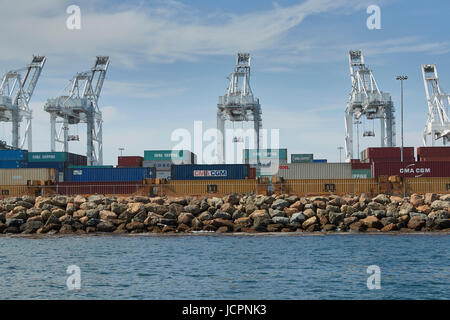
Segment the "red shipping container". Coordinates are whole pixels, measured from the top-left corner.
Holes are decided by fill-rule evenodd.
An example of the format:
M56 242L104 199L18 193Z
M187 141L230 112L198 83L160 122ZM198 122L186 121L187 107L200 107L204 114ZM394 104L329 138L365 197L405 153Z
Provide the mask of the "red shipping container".
M431 161L435 161L446 162L450 162L450 156L446 156L438 157L426 156L428 157L419 158L419 161L426 161L424 162Z
M369 170L371 169L371 165L373 164L369 163L363 163L359 162L361 163L351 163L351 166L352 170L365 170L363 169Z
M377 148L367 148L366 155L367 159L362 160L369 160L369 162L380 161L401 161L401 147L379 147ZM410 159L415 162L414 147L403 147L404 160Z
M252 168L251 166L249 173L249 179L256 179L256 168Z
M360 163L360 159L352 159L351 158L350 163L354 164L352 163Z
M450 166L449 162L381 162L374 162L372 169L372 177L376 178L382 175L391 176L395 175L405 177L450 177Z
M118 167L142 167L143 159L143 157L137 156L119 156L118 159Z
M56 189L57 193L66 195L89 194L132 194L138 191L139 187L142 187L142 182L137 181L135 182L61 182L56 185Z
M421 147L417 148L417 154L418 158L437 157L450 157L450 146L441 146L437 147Z

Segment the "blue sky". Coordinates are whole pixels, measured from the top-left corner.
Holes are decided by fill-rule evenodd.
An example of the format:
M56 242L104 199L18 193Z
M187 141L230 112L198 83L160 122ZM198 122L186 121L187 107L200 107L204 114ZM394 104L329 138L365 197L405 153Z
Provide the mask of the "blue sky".
M143 155L143 149L170 149L176 144L170 140L171 133L178 128L193 130L194 120L202 120L204 128L215 128L217 97L225 93L228 83L227 77L234 67L236 52L247 51L252 55L252 91L262 104L264 128L280 129L280 146L288 149L289 153L314 153L315 157L339 161L337 146L344 146L344 112L350 89L350 79L347 55L349 50L361 49L381 89L391 93L397 112L397 144L400 145L400 87L394 76L405 73L409 78L405 84L405 146L420 146L427 108L420 64L437 63L442 89L450 91L450 42L446 20L450 5L449 1L434 1L432 5L422 1L390 0L376 1L325 0L305 1L221 1L198 0L190 1L128 1L126 5L118 1L69 1L47 0L32 3L21 0L12 2L1 1L0 28L9 30L3 37L0 59L0 72L20 67L28 62L32 54L45 54L48 60L32 100L34 116L33 145L35 151L48 151L50 143L49 120L42 107L46 99L59 95L75 72L87 70L92 66L96 55L110 55L111 63L99 103L104 115L104 163L115 164L119 147L125 147L125 155ZM81 30L68 30L65 25L67 7L72 3L81 7ZM372 3L381 7L381 30L369 30L366 26L366 9ZM85 153L84 126L72 129L71 134L79 134L83 141L71 143L70 151ZM378 138L360 138L361 148L379 145ZM0 134L9 142L10 125L1 123ZM365 128L372 128L372 122L366 122Z

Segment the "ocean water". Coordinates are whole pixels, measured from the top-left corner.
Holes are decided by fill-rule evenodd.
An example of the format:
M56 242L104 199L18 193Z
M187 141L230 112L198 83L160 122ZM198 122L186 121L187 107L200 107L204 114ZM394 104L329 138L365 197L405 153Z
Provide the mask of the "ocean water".
M31 238L0 237L0 299L450 299L450 236L442 234L386 235L341 234L329 235L281 235L249 235L131 236L88 236ZM81 289L69 291L66 283L68 265L77 265L80 269ZM380 269L380 289L368 290L367 283L369 265L377 265Z

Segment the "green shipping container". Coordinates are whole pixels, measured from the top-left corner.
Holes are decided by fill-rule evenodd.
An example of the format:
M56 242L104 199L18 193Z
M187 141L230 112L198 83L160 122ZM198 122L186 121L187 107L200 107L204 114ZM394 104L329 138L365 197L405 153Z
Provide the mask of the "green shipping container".
M28 152L28 161L31 162L66 162L67 160L67 153L63 152Z
M190 152L186 150L145 150L144 153L144 160L189 160Z
M247 160L253 160L258 158L259 155L259 160L260 159L273 159L286 160L287 162L287 149L259 149L259 154L257 149L244 149L244 162Z
M371 178L371 170L369 169L353 169L352 172L352 178L360 179Z
M313 154L291 154L291 163L300 163L309 162L313 162Z

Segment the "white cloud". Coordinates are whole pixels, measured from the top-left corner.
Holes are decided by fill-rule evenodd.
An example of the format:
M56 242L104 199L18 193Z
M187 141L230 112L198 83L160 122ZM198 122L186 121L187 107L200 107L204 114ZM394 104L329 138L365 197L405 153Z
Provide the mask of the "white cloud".
M82 17L81 30L66 30L65 21L68 16L65 11L69 1L47 0L43 5L21 0L2 4L0 15L0 24L1 28L15 31L3 34L3 43L8 43L8 50L0 51L0 60L11 60L28 57L32 51L52 56L52 60L61 64L69 62L73 57L83 57L99 53L111 55L115 62L130 68L142 60L169 62L177 60L191 61L200 55L229 54L241 50L259 51L271 48L280 41L285 33L302 22L307 16L344 8L355 10L355 6L363 6L366 1L309 0L299 4L285 7L276 6L270 10L238 15L225 13L198 18L194 9L175 1L159 2L159 6L133 6L119 5L116 9L106 2L100 1L93 2L82 1L80 5Z

